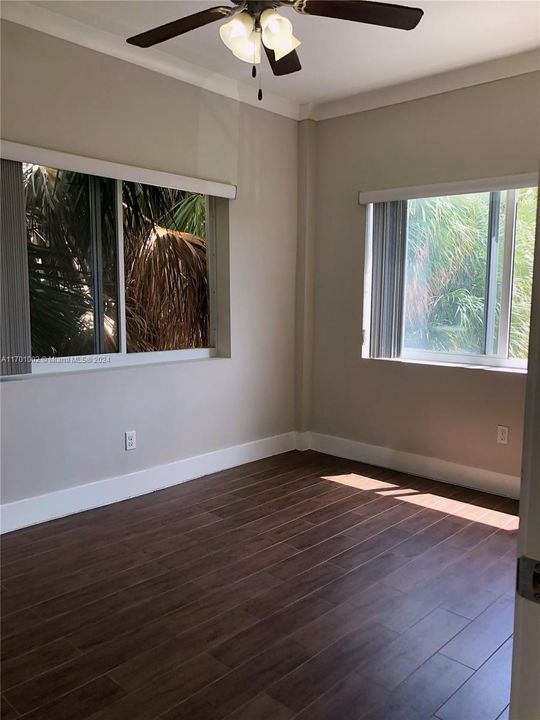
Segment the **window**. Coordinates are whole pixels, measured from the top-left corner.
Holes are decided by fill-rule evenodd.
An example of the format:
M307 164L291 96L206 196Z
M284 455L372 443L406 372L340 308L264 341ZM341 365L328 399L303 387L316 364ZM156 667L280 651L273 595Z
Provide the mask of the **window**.
M25 163L23 170L28 243L32 354L47 358L119 352L119 336L125 327L125 346L130 353L209 347L209 290L207 260L206 223L209 198L200 194L130 182L121 182L122 208L116 208L116 183L112 180ZM117 212L122 214L125 317L118 319L118 253Z
M2 204L7 210L6 257L18 273L26 264L28 286L24 285L23 302L4 302L3 321L10 332L2 334L2 373L11 374L29 371L10 367L13 361L41 372L53 369L77 369L105 364L128 364L145 359L168 360L212 356L217 340L216 261L215 228L218 224L224 233L227 214L212 195L133 179L137 170L126 167L127 181L78 171L73 165L87 164L115 172L123 166L68 156L72 169L63 169L39 163L18 162L19 152L15 161L2 159L2 170L10 180L3 185ZM234 197L234 187L209 182L180 178L196 185L215 187L222 197ZM151 175L176 181L176 176L140 170L144 179ZM227 262L221 259L221 277ZM48 151L38 151L38 155L48 157Z
M370 339L369 356L441 362L523 367L527 360L536 218L537 187L522 188L374 203L372 207L372 259L368 284L371 288Z

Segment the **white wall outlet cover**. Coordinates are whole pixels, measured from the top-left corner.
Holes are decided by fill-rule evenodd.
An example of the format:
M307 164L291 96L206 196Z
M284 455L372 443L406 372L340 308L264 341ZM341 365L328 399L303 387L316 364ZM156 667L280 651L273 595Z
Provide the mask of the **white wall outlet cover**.
M136 449L136 431L132 430L133 431L125 431L125 450L127 451Z
M508 444L509 434L509 430L508 426L499 425L497 428L497 443L500 444L504 444L504 445Z

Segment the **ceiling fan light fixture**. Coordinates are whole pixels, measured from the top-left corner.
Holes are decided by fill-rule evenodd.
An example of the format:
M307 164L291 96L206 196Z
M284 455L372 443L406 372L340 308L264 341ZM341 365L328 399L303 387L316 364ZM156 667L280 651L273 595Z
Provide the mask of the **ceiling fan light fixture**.
M292 33L292 23L285 17L281 15L274 9L270 8L263 11L260 16L260 23L262 30L274 35L278 35L282 32L287 32Z
M423 9L374 0L232 0L233 7L220 5L208 8L163 24L128 38L128 44L141 48L149 48L220 20L228 19L219 29L222 41L238 59L256 66L261 60L262 45L274 76L282 76L298 72L302 67L296 49L301 43L293 34L292 22L277 12L276 8L285 5L302 15L326 17L404 30L412 30L418 25L424 13ZM257 77L257 69L252 66L252 76ZM263 93L259 87L259 96Z
M254 18L247 11L242 11L236 15L228 22L220 26L219 31L221 39L228 49L234 52L234 48L238 46L242 41L247 41L250 37L254 30Z
M231 49L235 57L247 63L255 65L260 64L261 60L261 33L253 30L250 35L246 38L241 37L234 41Z
M293 34L293 27L291 21L282 16L274 9L267 9L261 13L260 20L260 24L262 31L262 42L268 48L274 51L277 61L297 48L301 43Z

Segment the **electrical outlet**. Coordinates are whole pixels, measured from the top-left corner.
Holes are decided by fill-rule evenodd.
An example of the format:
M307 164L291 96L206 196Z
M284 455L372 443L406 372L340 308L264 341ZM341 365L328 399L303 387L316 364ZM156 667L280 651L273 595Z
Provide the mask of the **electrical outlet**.
M132 430L133 431L125 431L125 450L127 451L136 449L136 431Z
M509 430L508 426L497 425L497 444L502 444L507 445L509 437Z

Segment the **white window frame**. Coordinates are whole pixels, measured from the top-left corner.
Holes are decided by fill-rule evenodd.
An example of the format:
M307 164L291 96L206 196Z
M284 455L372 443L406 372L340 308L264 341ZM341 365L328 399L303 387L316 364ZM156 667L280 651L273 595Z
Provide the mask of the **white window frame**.
M0 147L0 157L22 163L47 166L115 180L117 219L117 252L119 352L82 356L70 356L32 360L32 374L7 376L1 378L9 381L62 373L88 371L153 364L212 358L218 355L216 346L217 330L216 325L217 307L215 278L216 274L216 227L214 198L236 199L237 186L99 160L2 140ZM208 199L207 225L208 231L207 247L210 294L210 347L199 348L133 353L127 353L125 321L125 294L122 197L122 185L124 181L134 182L204 194Z
M525 173L517 175L440 184L406 187L385 190L363 191L359 192L359 204L366 206L366 220L364 266L364 301L362 358L370 359L370 348L369 331L371 311L371 290L373 229L372 224L373 203L473 193L500 191L509 191L510 213L508 206L505 216L505 239L501 298L500 327L497 354L450 353L412 349L402 348L399 357L389 360L442 365L454 365L466 367L483 367L514 371L527 371L527 359L506 358L508 351L512 293L516 211L517 207L517 193L510 192L522 188L538 186L539 178L537 173Z

